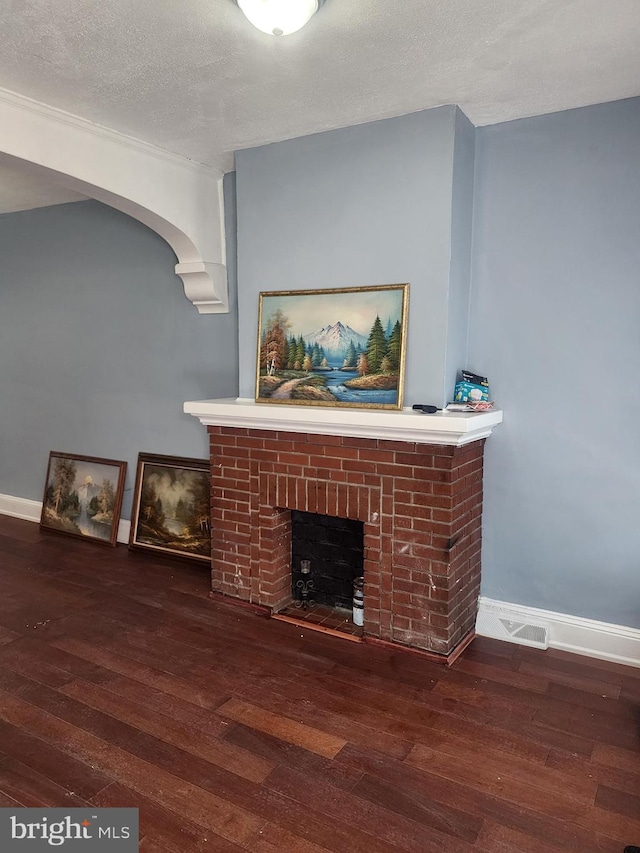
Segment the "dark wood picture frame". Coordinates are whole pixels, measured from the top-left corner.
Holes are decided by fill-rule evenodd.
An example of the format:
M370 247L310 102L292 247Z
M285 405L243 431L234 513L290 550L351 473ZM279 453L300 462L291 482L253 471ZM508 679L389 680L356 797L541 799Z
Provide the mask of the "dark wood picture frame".
M138 460L131 518L129 548L178 558L210 563L211 556L210 501L210 460L145 453L139 453Z
M41 529L89 540L111 546L116 546L127 465L124 461L52 451L49 456L40 523Z

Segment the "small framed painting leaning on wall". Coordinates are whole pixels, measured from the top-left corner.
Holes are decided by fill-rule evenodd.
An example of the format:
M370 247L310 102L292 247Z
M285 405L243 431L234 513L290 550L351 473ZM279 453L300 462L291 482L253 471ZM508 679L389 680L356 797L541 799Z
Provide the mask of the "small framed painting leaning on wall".
M210 477L208 460L139 453L133 502L129 548L152 551L174 557L189 558L209 562L211 558L210 513Z
M127 462L51 451L49 459L40 525L42 529L47 529L115 546L116 542L127 466Z
M401 409L403 400L409 287L407 283L355 288L266 292L260 293L259 312L256 394L256 402L303 405L361 407L383 409Z

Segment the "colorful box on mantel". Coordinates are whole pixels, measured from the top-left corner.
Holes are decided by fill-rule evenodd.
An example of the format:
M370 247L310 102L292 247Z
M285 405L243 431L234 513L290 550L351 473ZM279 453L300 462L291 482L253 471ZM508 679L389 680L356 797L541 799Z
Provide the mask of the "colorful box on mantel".
M470 372L465 370L459 370L452 400L457 403L490 401L489 388L487 378Z

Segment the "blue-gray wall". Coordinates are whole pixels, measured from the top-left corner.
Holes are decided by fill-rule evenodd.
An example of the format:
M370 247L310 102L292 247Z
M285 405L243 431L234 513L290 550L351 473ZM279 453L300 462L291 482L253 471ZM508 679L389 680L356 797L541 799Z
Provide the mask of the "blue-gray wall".
M453 155L450 268L447 307L447 336L444 375L443 400L451 401L458 370L462 368L478 369L468 363L468 342L470 299L475 154L475 128L458 108L455 118L456 122Z
M505 421L487 442L484 522L483 593L489 597L640 628L640 401L636 373L640 359L640 98L483 128L477 131L472 310L470 328L470 361L490 377L494 397L505 411Z
M463 367L467 332L448 339L448 305L453 217L458 245L471 230L459 208L452 214L454 147L457 130L468 135L457 156L467 167L467 180L461 180L456 199L467 193L468 210L472 209L473 141L468 123L455 107L446 107L237 152L239 329L240 351L240 396L253 398L255 390L258 297L259 291L359 286L407 282L411 284L407 360L405 406L417 402L442 403L453 388L445 388L445 357ZM456 270L456 290L461 288L459 273L464 270L464 260Z
M157 235L133 219L93 201L62 205L0 216L0 493L41 501L49 451L54 450L126 460L129 465L123 517L128 517L138 451L200 457L208 456L206 431L196 419L181 412L184 400L237 395L237 332L235 298L235 212L233 202L233 176L228 177L226 187L232 310L228 315L200 315L185 297L180 279L174 274L175 257L169 246Z

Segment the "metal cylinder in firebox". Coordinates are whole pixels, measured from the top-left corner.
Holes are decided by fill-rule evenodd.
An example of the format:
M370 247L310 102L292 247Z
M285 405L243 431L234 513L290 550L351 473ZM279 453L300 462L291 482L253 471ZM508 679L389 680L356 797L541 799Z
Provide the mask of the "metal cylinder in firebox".
M364 620L364 577L361 576L354 579L353 586L353 623L357 626L363 626Z

